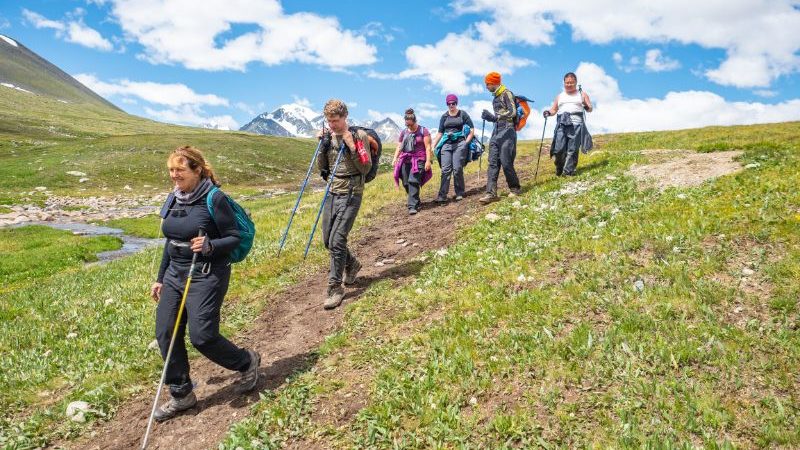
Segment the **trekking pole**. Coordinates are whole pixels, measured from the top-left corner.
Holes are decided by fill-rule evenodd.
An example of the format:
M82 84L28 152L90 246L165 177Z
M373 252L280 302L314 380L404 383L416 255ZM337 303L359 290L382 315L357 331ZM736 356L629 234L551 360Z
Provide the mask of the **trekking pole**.
M151 429L159 398L165 381L167 368L174 346L185 303L192 279L193 274L199 252L195 252L193 255L186 283L177 315L166 357L164 363L159 385L155 396L145 435L143 440L141 450L146 449ZM198 237L205 237L205 230L200 227Z
M585 108L586 107L582 108L582 112L583 126L586 127L586 113ZM583 105L583 96L582 87L579 83L578 87L578 91L579 91L582 103L582 107Z
M309 180L314 164L315 163L322 144L322 140L321 138L313 155L304 180L301 185L294 207L292 211L286 228L281 238L277 255L279 257L287 239L289 230L292 224L295 215L297 211L302 197ZM324 132L324 125L323 127L323 134Z
M335 177L335 174L343 154L345 153L346 146L342 140L342 145L332 170L329 175L329 178L317 216L313 226L312 231L305 249L304 256L304 261L306 258L311 244L322 212L333 181Z
M482 123L481 144L483 150L485 151L484 143L484 139L485 125L486 120L484 119ZM482 156L484 152L482 151L480 156L479 157L479 166L478 179L480 180L481 176L482 160Z
M546 116L544 119L544 125L543 130L539 151L537 157L537 162L534 180L534 184L535 184L536 178L538 175L538 171L541 154L541 153L543 146L543 141L545 134L547 118Z

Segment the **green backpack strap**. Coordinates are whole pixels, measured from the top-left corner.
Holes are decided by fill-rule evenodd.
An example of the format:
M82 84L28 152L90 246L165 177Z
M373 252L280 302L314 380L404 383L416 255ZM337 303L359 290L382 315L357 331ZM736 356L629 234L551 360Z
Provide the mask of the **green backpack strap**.
M220 189L216 186L212 186L212 187L209 191L206 198L207 208L208 210L212 220L215 220L215 218L213 206L213 195Z

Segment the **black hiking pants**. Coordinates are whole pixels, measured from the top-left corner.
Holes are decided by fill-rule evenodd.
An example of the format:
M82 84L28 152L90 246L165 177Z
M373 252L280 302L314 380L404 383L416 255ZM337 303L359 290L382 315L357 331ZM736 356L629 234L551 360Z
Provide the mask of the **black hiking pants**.
M509 189L520 189L520 182L514 167L514 163L516 155L517 133L512 123L499 121L496 124L490 140L489 149L489 166L487 176L487 185L486 190L488 194L497 195L497 184L501 167L505 176Z
M171 395L175 398L181 398L191 393L193 386L189 373L189 362L185 342L185 333L188 322L190 343L201 353L215 363L230 370L245 371L250 363L250 357L247 351L234 345L219 333L220 311L224 297L227 291L231 272L230 264L210 264L204 268L201 264L196 265L170 360L167 365L165 383L169 385ZM188 274L189 266L181 266L172 262L166 271L156 313L156 336L162 356L166 358L169 345Z
M329 250L330 256L329 286L337 286L341 285L345 268L350 268L356 259L347 246L348 235L352 228L360 208L362 195L332 194L326 200L323 211L323 239L325 248Z

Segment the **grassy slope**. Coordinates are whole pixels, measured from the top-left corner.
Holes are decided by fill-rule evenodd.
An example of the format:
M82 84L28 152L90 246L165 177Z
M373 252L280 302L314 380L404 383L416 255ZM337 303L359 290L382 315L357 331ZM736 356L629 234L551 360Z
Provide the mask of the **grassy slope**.
M252 417L235 426L222 448L278 448L289 441L340 448L416 448L623 447L800 447L800 410L798 406L800 339L797 303L800 287L800 123L785 124L610 136L603 149L582 160L578 179L554 179L550 165L540 184L522 197L517 208L509 200L490 208L502 221L483 220L462 232L460 241L443 256L434 256L410 286L377 285L348 309L345 327L327 342L314 369L298 375L280 391L267 393ZM694 188L660 191L639 187L624 171L633 163L647 160L635 150L651 148L746 149L741 162L760 165ZM644 291L633 289L635 280L644 280ZM753 275L742 277L744 267L753 270Z
M44 194L30 194L35 186L45 186L57 194L78 196L118 194L126 184L138 192L153 190L143 185L156 186L160 191L169 188L164 159L176 146L189 144L203 149L230 188L239 192L286 184L304 175L314 145L309 140L273 138L238 132L223 132L162 124L98 106L86 104L65 104L46 97L28 94L0 87L0 204L42 200ZM67 175L67 170L87 173L88 182L78 184L78 177Z

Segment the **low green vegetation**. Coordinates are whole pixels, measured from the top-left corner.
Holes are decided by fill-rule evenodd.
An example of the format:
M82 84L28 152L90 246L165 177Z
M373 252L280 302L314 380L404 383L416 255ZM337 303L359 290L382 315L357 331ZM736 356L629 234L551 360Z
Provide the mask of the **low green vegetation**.
M347 308L345 326L324 345L314 369L295 376L285 387L265 395L251 417L234 426L221 449L280 448L287 446L334 448L693 448L800 447L800 412L797 374L800 370L800 193L800 123L609 136L603 148L582 160L578 178L555 178L549 165L540 183L515 202L506 200L487 210L493 214L461 231L458 244L429 255L419 276L407 286L380 282ZM739 161L748 168L693 188L658 189L637 184L625 171L634 163L647 164L649 148L694 148L706 151L745 149Z
M28 226L17 228L0 228L0 287L0 292L7 292L23 285L32 285L54 273L79 269L86 263L98 260L96 254L103 251L115 250L121 248L121 239L109 236L86 237L73 235L71 232L53 229L45 226Z

